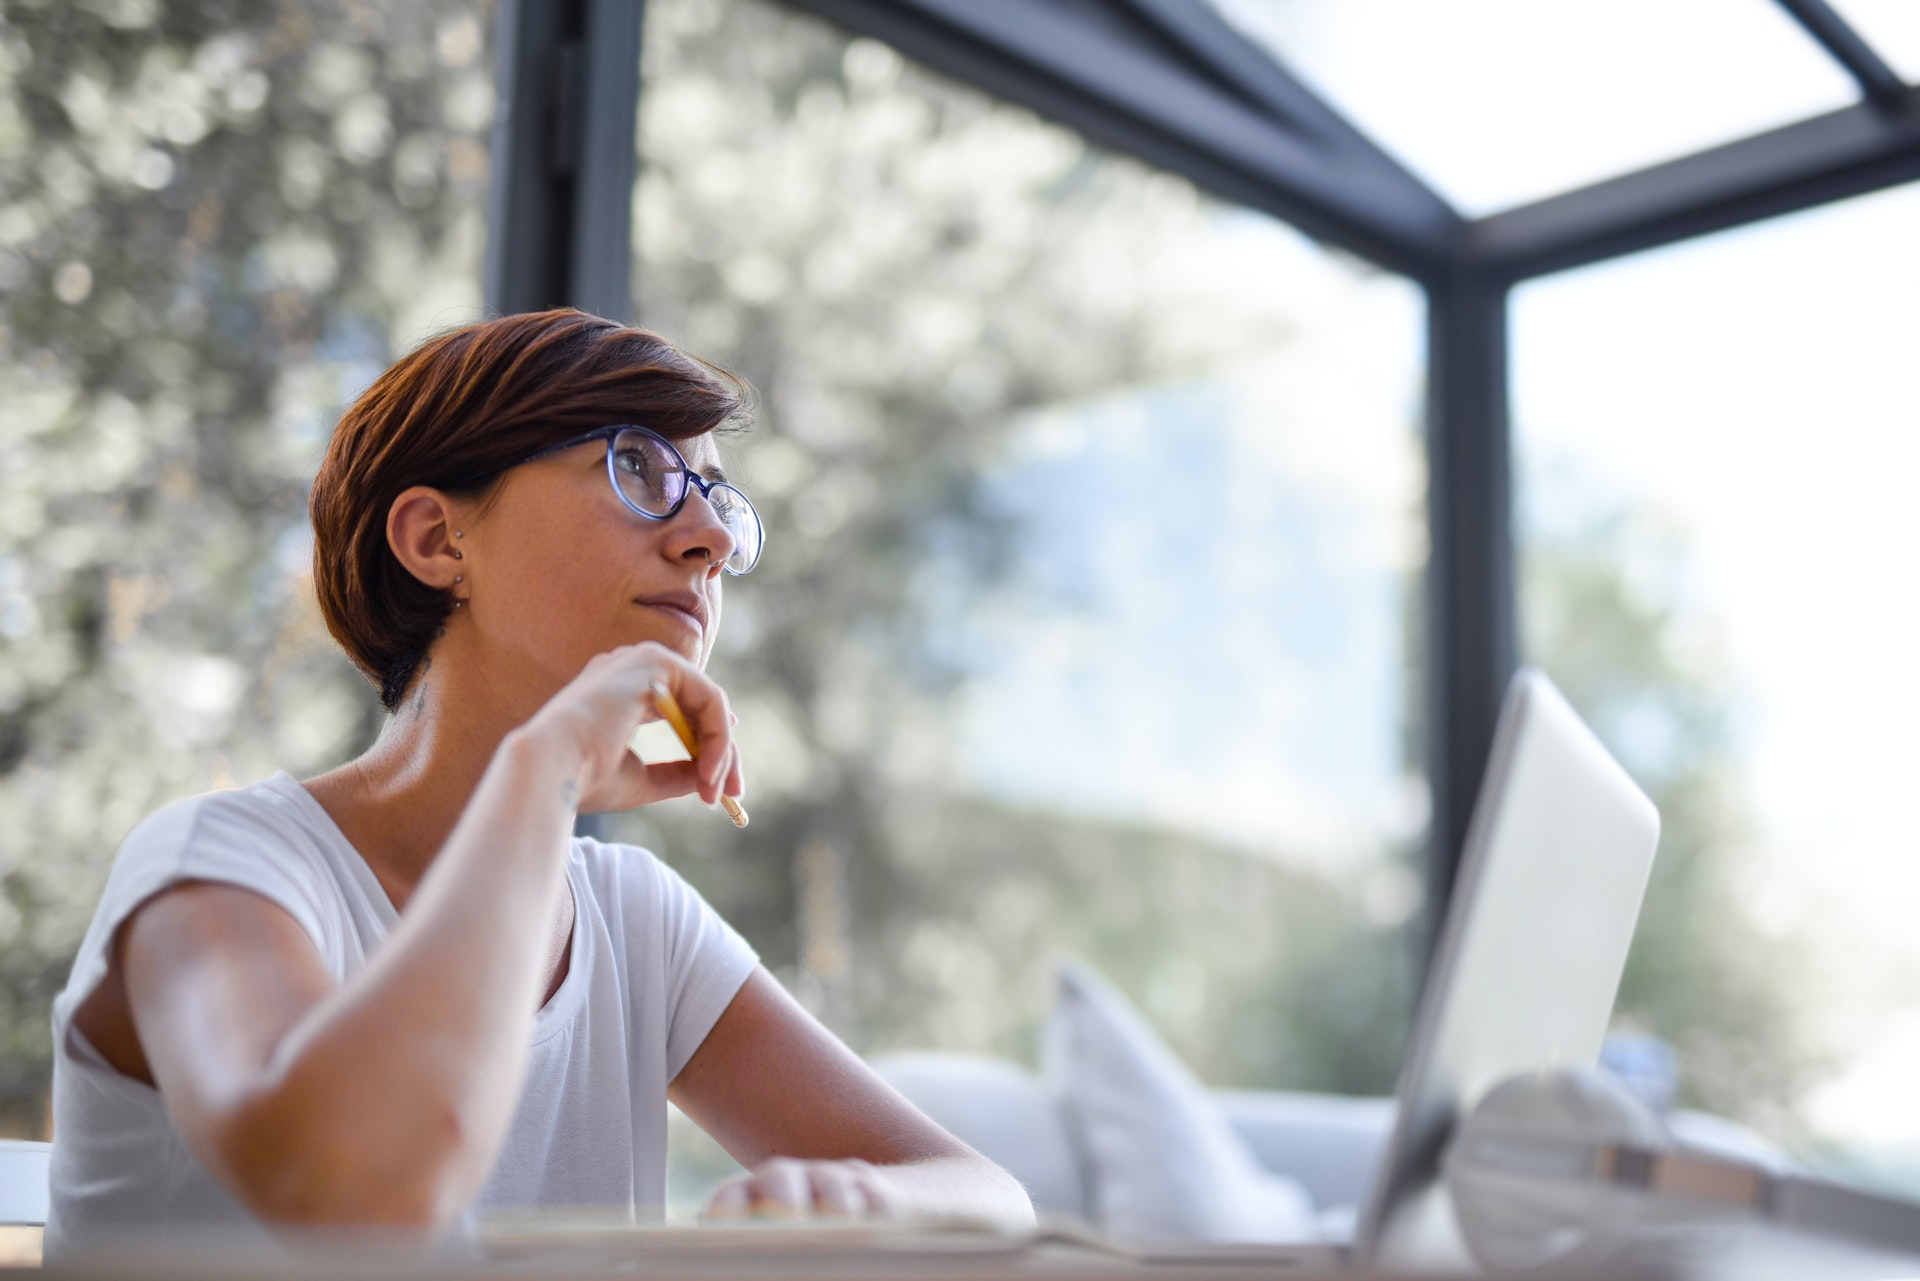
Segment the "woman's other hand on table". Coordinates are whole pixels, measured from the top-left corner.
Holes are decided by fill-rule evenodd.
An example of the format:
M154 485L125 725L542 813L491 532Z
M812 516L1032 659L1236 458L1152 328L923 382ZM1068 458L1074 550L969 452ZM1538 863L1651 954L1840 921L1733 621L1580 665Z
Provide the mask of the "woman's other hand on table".
M828 1160L775 1157L762 1163L750 1172L734 1177L715 1190L702 1217L710 1222L751 1218L805 1219L809 1218L892 1219L899 1217L883 1169L858 1159Z

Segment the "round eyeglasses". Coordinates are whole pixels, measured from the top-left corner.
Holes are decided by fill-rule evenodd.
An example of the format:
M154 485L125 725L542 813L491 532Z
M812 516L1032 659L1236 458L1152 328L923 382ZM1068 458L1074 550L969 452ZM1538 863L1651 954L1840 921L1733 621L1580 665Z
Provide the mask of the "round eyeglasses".
M729 574L744 575L756 565L764 546L764 526L745 494L728 482L708 479L693 471L670 440L645 427L622 425L601 428L543 449L522 461L527 463L601 438L607 441L607 472L616 493L628 508L649 520L668 521L681 510L690 494L697 489L727 530L734 547L723 565Z

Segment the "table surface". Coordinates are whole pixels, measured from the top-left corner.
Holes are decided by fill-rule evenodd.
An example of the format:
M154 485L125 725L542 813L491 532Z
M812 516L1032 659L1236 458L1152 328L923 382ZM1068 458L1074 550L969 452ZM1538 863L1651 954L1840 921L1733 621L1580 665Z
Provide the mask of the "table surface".
M293 1243L282 1257L264 1257L255 1246L223 1249L205 1240L162 1248L133 1236L80 1262L48 1270L73 1276L262 1277L551 1278L626 1277L716 1279L903 1277L927 1281L980 1281L988 1277L1115 1278L1206 1276L1222 1278L1284 1277L1291 1281L1334 1276L1340 1269L1340 1252L1332 1247L1171 1246L1144 1252L1063 1226L1022 1234L862 1225L696 1227L573 1226L546 1224L486 1233L478 1245L427 1253L384 1247L375 1240L334 1236Z
M669 1228L548 1224L486 1234L480 1245L428 1252L397 1249L363 1238L322 1237L269 1258L254 1249L221 1251L202 1239L184 1249L129 1237L120 1248L47 1271L78 1277L382 1278L435 1279L657 1278L661 1281L770 1281L775 1278L909 1278L913 1281L980 1281L998 1277L1132 1281L1144 1278L1278 1279L1296 1281L1359 1275L1342 1267L1338 1252L1327 1247L1177 1246L1144 1252L1062 1226L1026 1235L874 1225ZM1762 1233L1722 1242L1714 1250L1660 1265L1525 1274L1539 1281L1629 1281L1635 1277L1687 1281L1884 1281L1920 1276L1920 1263L1775 1233Z

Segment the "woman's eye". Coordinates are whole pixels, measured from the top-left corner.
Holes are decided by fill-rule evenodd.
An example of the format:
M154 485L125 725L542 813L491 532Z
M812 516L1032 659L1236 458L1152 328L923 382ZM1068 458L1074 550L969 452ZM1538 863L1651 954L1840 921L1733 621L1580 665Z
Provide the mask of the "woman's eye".
M646 479L651 473L650 461L642 451L620 451L616 456L616 465L627 474Z

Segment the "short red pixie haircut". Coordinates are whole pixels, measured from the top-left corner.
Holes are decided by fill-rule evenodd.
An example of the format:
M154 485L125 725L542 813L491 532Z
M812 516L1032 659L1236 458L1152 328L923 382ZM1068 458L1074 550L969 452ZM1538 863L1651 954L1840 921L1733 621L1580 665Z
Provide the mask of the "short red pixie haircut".
M373 685L389 713L398 707L453 604L452 593L420 582L395 557L385 537L388 511L400 492L421 484L461 497L483 497L507 470L547 446L600 426L638 423L674 440L695 437L745 418L750 391L741 379L682 350L658 335L567 308L501 317L434 337L397 361L346 410L335 428L308 504L314 532L313 576L320 608L330 633Z

